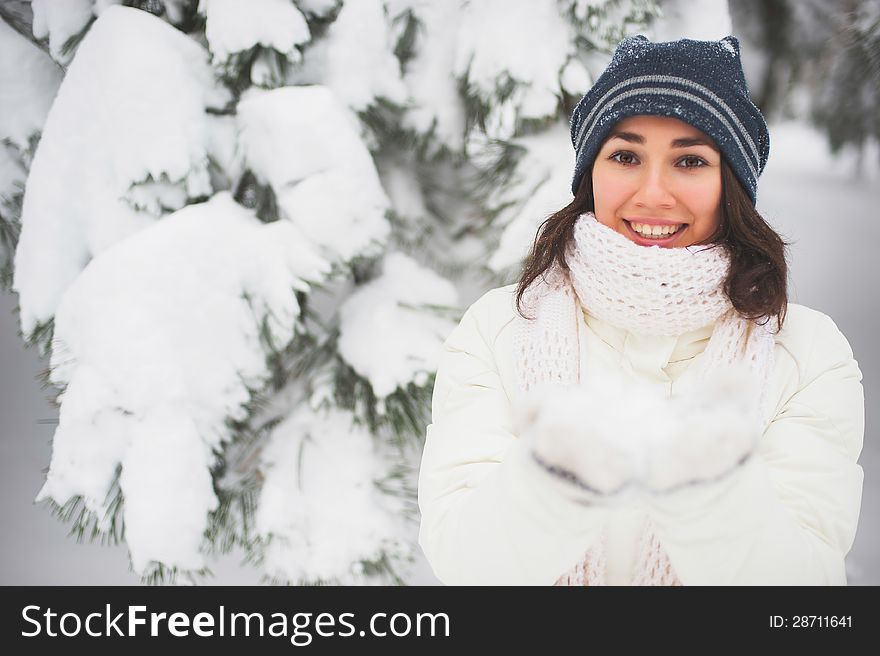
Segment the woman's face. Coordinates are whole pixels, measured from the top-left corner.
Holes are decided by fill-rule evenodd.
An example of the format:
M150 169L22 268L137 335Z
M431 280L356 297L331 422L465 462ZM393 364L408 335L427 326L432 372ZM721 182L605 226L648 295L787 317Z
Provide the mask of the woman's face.
M667 117L641 115L625 119L616 124L603 144L591 169L596 219L639 245L669 247L684 247L703 241L715 231L721 219L721 155L713 140L699 130L680 120Z

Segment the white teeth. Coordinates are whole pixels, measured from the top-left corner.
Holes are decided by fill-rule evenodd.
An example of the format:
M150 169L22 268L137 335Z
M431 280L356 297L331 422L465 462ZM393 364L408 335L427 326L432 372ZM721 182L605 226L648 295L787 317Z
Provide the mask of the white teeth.
M681 225L675 226L664 225L664 226L635 223L630 223L634 230L647 237L656 237L669 235L678 231L681 227Z

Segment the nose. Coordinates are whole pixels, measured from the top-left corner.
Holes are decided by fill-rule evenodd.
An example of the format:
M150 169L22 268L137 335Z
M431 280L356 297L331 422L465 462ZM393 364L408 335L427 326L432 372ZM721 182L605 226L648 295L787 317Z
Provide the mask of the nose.
M637 189L633 197L633 201L636 206L649 208L658 207L667 209L673 207L676 203L666 171L661 167L644 166L642 170L642 175Z

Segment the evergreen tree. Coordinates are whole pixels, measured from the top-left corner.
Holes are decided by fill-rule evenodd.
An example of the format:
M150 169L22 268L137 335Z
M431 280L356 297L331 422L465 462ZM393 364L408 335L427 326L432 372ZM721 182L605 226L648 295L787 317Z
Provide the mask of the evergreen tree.
M828 45L828 55L810 81L810 85L814 92L811 96L810 119L827 133L832 152L836 152L846 145L854 145L861 153L869 142L880 143L880 46L880 2L852 3L848 11L835 17L835 32Z
M751 65L747 71L753 97L768 118L800 118L808 120L825 133L833 153L850 144L860 151L870 142L880 142L880 113L876 110L880 102L880 0L730 0L731 15L736 33L752 45L744 50L750 54Z
M22 15L2 17L18 27L0 32L0 44L15 44L57 75L37 89L23 71L9 88L31 90L52 107L11 129L2 123L10 166L0 169L7 262L15 249L12 289L19 294L22 336L51 360L47 381L58 389L59 418L47 480L39 495L83 538L127 542L133 569L148 582L200 579L210 554L240 548L272 581L297 584L405 582L416 553L415 478L441 342L454 326L462 308L489 285L510 282L535 229L547 213L567 203L571 163L567 116L623 35L647 30L659 10L652 0L542 0L523 4L496 0L294 0L145 0L118 5L90 0L60 3L33 0L31 30L36 47L23 41Z

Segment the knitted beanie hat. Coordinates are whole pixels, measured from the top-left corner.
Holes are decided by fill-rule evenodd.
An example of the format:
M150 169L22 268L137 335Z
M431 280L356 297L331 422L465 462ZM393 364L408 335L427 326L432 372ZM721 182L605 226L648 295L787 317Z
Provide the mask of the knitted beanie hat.
M672 42L650 42L645 36L626 37L617 47L610 64L574 109L571 120L571 136L576 154L576 162L571 191L575 195L583 175L589 172L604 139L619 120L636 115L653 115L677 118L702 131L713 139L754 203L756 202L757 180L769 157L769 135L763 115L750 99L742 67L738 40L731 35L718 41L681 40Z

